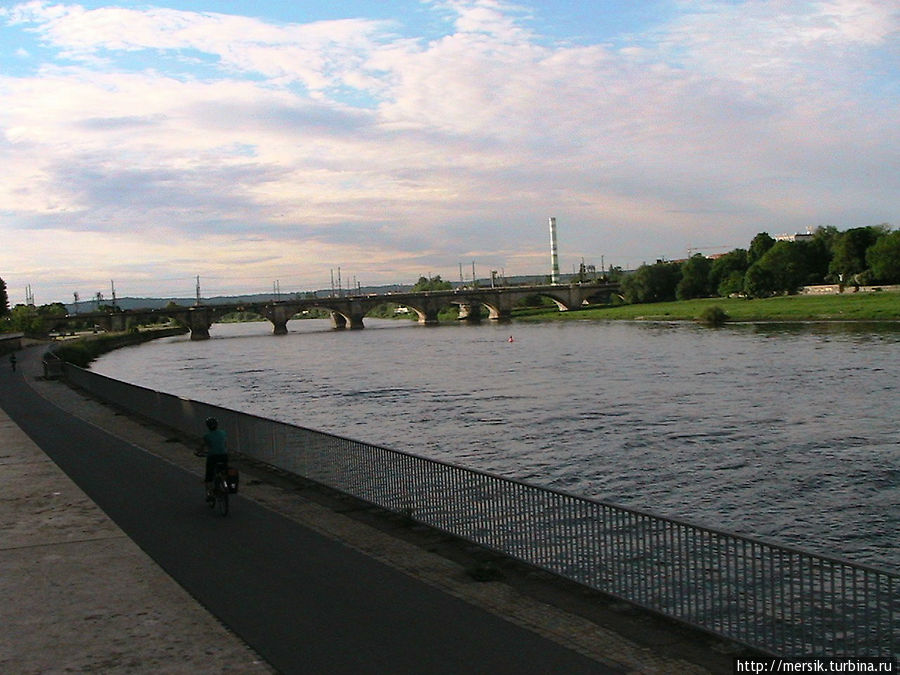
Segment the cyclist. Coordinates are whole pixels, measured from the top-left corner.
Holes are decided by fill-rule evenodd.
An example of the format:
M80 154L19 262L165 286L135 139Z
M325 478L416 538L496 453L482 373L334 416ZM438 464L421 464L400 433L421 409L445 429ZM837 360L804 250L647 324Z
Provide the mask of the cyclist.
M227 468L228 462L228 456L226 444L227 436L224 430L219 429L217 420L213 417L208 417L205 422L208 431L203 435L201 450L201 454L205 454L206 458L205 479L207 499L213 499L213 482L215 474L219 467Z

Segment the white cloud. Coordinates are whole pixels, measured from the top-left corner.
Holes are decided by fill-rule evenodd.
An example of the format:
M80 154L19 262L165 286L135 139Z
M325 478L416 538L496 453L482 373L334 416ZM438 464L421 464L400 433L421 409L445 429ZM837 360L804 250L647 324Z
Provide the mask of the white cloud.
M418 265L444 260L451 274L459 256L477 252L514 274L508 261L531 261L544 255L546 216L560 217L562 241L574 257L601 256L627 266L712 238L743 247L759 229L785 229L819 223L870 224L895 218L898 156L896 90L884 79L874 86L861 71L896 51L898 15L882 2L689 3L678 19L623 46L554 44L534 32L525 9L494 0L450 1L430 5L452 18L447 35L428 41L400 35L400 24L354 19L303 24L276 24L245 17L150 8L143 10L29 3L0 11L0 21L26 27L69 60L69 65L47 64L34 76L0 76L0 156L6 175L0 186L0 230L74 232L71 237L37 237L43 246L58 240L93 257L95 237L132 230L120 243L123 252L153 251L144 264L155 270L168 265L155 229L161 226L183 254L165 275L180 276L191 267L226 265L248 279L306 265L324 279L330 266L358 264L392 280L419 275ZM1 252L0 269L19 258Z

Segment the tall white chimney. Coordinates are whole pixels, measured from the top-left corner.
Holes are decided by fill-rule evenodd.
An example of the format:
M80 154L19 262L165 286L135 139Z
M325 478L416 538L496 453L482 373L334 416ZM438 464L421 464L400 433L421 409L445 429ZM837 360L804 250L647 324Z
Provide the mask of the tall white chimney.
M558 260L557 237L556 219L553 217L549 217L550 239L551 267L551 282L554 286L559 283L559 267Z

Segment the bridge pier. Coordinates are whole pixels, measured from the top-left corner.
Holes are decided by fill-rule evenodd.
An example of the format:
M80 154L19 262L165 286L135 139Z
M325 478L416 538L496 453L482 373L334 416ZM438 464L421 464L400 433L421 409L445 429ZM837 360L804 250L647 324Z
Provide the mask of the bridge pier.
M471 325L476 325L481 323L480 303L459 303L459 320Z
M431 310L421 311L417 310L418 318L418 323L421 325L438 325L439 323L438 315L439 311L436 308Z
M345 316L337 312L331 311L332 328L335 330L342 330L346 329L347 324L347 320Z
M118 313L110 314L109 331L114 332L123 332L127 329L126 322L126 317L122 314Z
M421 325L437 325L439 321L438 317L441 310L450 305L449 301L444 297L434 297L429 294L421 298L409 299L405 305L414 310L418 317L418 323Z
M342 330L348 328L352 330L360 330L364 328L363 318L365 317L366 305L357 299L344 299L336 302L331 300L330 304L332 323L333 328L337 330Z
M190 338L192 341L197 340L206 340L210 339L209 329L212 323L212 317L210 311L204 307L191 307L187 313L187 324L191 332Z
M364 328L363 315L354 313L348 317L341 313L332 311L331 316L333 329L338 330L344 330L348 328L351 330L360 330Z
M489 307L490 313L489 319L499 323L506 323L511 322L511 310L507 309Z
M273 335L286 335L288 331L286 324L297 312L297 307L289 305L269 305L265 307L264 315L273 325Z

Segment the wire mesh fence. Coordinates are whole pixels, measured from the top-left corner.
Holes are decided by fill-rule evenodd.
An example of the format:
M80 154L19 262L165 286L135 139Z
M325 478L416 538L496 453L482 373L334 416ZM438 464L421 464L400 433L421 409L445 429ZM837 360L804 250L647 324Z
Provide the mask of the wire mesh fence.
M205 418L214 415L229 435L230 450L346 493L370 503L680 621L779 656L848 656L897 657L900 574L892 571L838 559L561 492L446 463L135 386L67 365L66 379L102 399L188 435L200 436Z

